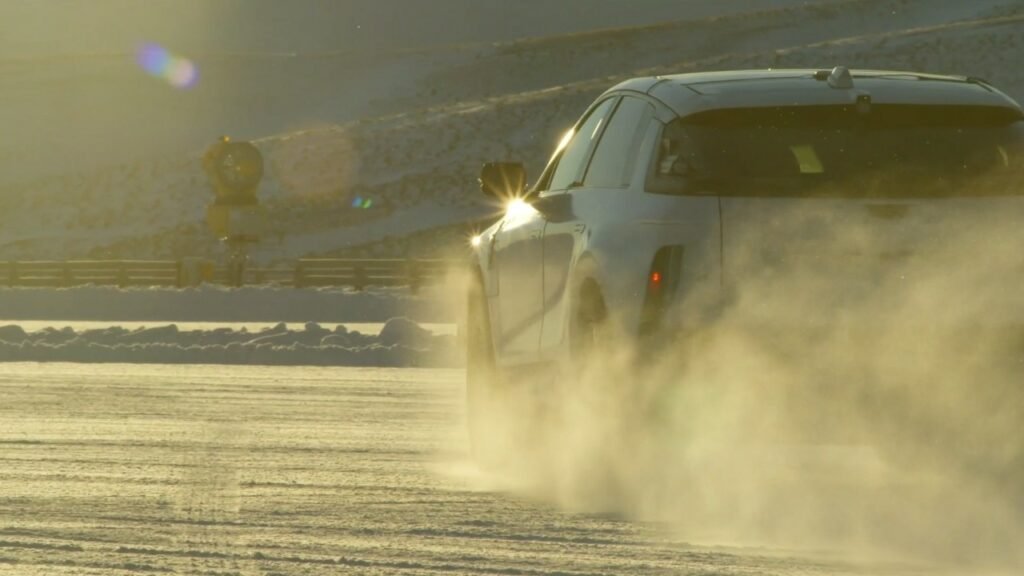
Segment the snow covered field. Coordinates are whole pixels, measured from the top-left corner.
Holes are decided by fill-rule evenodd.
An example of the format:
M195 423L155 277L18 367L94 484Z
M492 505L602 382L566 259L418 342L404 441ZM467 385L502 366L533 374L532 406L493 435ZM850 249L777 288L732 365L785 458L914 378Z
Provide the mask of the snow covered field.
M105 366L12 364L0 374L0 575L80 575L107 576L149 573L204 575L379 574L602 575L632 574L801 575L1003 574L997 570L941 569L930 561L868 560L864 551L803 550L776 546L700 545L674 531L671 524L641 522L616 513L570 512L504 478L481 472L468 459L462 433L462 372L453 370L144 366Z

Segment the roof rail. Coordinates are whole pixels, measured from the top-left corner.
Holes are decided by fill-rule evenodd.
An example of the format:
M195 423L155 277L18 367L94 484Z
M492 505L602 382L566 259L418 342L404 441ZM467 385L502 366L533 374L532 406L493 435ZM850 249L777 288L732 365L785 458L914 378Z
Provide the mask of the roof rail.
M996 92L996 89L986 80L982 78L971 76L969 76L964 79L968 83L976 85L990 92Z

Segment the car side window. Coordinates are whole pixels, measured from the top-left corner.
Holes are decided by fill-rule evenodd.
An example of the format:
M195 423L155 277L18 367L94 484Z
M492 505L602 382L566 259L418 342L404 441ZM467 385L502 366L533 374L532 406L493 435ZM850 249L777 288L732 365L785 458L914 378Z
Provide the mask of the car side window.
M627 187L634 172L636 159L641 140L654 110L653 106L639 98L625 97L618 106L602 135L590 162L584 182L584 186L599 188L618 188Z
M600 104L579 127L562 150L561 155L551 177L547 190L562 190L567 189L580 182L583 164L587 157L616 98L609 98Z
M649 167L646 190L653 193L668 194L677 193L681 187L685 185L686 177L701 173L700 168L703 164L695 146L680 123L672 123L668 125L661 125L657 139L657 148L653 157L653 165Z
M698 171L703 164L700 157L697 153L697 149L681 123L672 123L664 128L659 145L656 168L657 175L664 177L676 177L690 175Z

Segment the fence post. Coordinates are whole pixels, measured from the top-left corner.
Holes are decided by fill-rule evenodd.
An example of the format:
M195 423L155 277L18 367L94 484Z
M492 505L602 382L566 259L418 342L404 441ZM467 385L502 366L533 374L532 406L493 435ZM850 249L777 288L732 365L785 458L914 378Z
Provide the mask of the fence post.
M8 284L11 288L15 286L19 283L18 264L16 261L9 261L8 278Z
M71 287L73 284L73 272L70 263L66 260L63 265L62 276L63 285L66 287Z
M185 287L186 282L185 275L185 268L184 263L182 259L178 259L176 262L176 287L180 289Z
M421 283L421 275L420 262L416 259L410 259L407 263L407 267L408 279L410 291L414 294L418 293Z
M303 261L300 259L296 264L293 281L293 286L296 288L304 288L304 282L303 278L304 274L304 270Z
M366 273L365 266L361 261L355 264L354 277L354 288L358 291L362 291L365 289L368 279Z
M126 264L123 260L118 263L118 283L119 287L123 288L128 285L128 273Z

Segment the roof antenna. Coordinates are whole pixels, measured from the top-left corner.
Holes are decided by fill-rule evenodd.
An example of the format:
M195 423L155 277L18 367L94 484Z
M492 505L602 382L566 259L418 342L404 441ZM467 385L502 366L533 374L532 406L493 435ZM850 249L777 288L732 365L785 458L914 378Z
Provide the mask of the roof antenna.
M832 71L828 78L828 83L830 87L837 89L851 89L854 87L853 78L848 68L844 66L837 66Z

